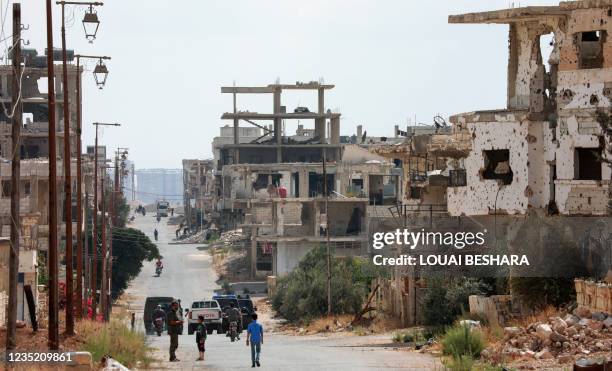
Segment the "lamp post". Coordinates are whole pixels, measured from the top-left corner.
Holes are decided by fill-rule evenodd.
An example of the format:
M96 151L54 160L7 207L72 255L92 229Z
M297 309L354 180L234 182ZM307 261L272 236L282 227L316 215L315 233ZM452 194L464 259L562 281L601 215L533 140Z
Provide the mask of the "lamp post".
M94 151L94 209L92 215L92 253L93 259L91 281L92 309L93 319L96 320L96 310L97 264L98 249L97 244L97 230L98 196L98 161L99 163L98 154L98 130L99 126L121 126L117 123L101 123L97 122L93 124L96 128Z
M65 5L89 5L92 10L94 5L103 5L103 3L67 1L57 1L56 4L61 5L61 10L62 24L61 28L62 50L62 76L64 132L64 184L65 198L64 207L65 211L66 239L66 328L65 333L68 335L74 335L74 326L73 281L74 277L73 272L73 264L72 209L72 193L71 160L70 123L69 90L67 64L66 30L65 23ZM85 26L87 17L83 20ZM52 48L49 53L53 53ZM95 30L97 33L97 25ZM97 24L99 27L99 20Z
M82 318L83 314L83 282L84 278L83 271L83 254L84 250L83 243L83 207L82 202L83 198L82 183L82 142L81 138L82 132L81 94L80 63L81 59L91 59L110 60L110 57L100 56L76 55L77 66L76 85L77 90L76 94L77 104L77 140L76 144L77 148L77 221L77 229L76 233L77 241L77 301L76 306L77 318Z

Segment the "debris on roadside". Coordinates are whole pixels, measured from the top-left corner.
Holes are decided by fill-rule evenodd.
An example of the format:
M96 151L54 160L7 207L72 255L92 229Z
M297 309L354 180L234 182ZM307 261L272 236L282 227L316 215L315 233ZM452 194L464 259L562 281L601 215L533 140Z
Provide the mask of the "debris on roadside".
M503 341L492 345L483 352L483 356L492 360L511 359L519 363L526 362L532 364L534 360L547 361L562 364L568 364L585 357L602 357L612 361L612 315L601 312L593 312L583 307L579 307L571 313L567 313L557 316L549 317L547 321L534 322L526 326L510 326L504 328Z

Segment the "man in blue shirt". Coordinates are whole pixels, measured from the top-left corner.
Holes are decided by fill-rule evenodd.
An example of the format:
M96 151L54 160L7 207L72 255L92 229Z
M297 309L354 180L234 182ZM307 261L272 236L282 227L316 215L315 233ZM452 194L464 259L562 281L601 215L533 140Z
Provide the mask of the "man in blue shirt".
M263 344L263 328L261 324L256 321L258 317L256 313L252 313L252 321L247 328L247 332L246 345L251 347L251 351L252 367L256 367L254 366L260 367L260 361L259 361L261 349L261 344Z

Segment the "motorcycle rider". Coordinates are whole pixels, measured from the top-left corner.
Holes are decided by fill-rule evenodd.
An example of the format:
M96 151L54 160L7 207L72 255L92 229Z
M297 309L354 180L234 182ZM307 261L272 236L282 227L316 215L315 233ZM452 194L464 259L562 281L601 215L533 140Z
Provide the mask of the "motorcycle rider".
M163 263L160 256L159 258L158 256L156 263L155 262L156 266L156 272L157 270L161 271L163 268Z
M158 239L158 230L156 229L154 229L154 237L157 242Z
M153 323L155 327L156 325L156 321L161 318L162 319L162 323L161 324L163 330L163 326L166 321L167 317L167 315L166 313L161 306L162 305L157 305L156 309L154 310L152 318L153 318Z
M235 322L236 324L237 339L240 339L239 334L241 330L241 315L240 310L236 308L234 303L232 301L230 304L230 308L228 309L226 313L230 329L232 325L232 322ZM228 333L227 337L228 335L229 337L229 331Z

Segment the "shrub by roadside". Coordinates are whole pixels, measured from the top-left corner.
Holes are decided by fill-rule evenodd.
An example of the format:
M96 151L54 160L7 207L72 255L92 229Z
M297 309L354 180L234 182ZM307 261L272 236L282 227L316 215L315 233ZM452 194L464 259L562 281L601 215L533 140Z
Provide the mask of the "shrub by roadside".
M121 319L113 319L108 323L104 323L89 321L82 321L77 323L77 331L82 336L84 344L82 346L83 350L90 352L94 363L99 362L103 356L108 355L127 367L132 368L136 366L140 368L146 368L154 360L150 355L152 350L145 344L145 335L141 332L132 332Z
M327 314L327 263L325 247L318 247L310 251L300 262L295 270L277 282L276 292L271 299L273 308L282 316L290 322L305 322ZM347 314L355 314L360 310L367 292L372 277L376 274L371 262L357 258L347 258L341 259L333 258L331 263L332 279L332 311L334 315Z

